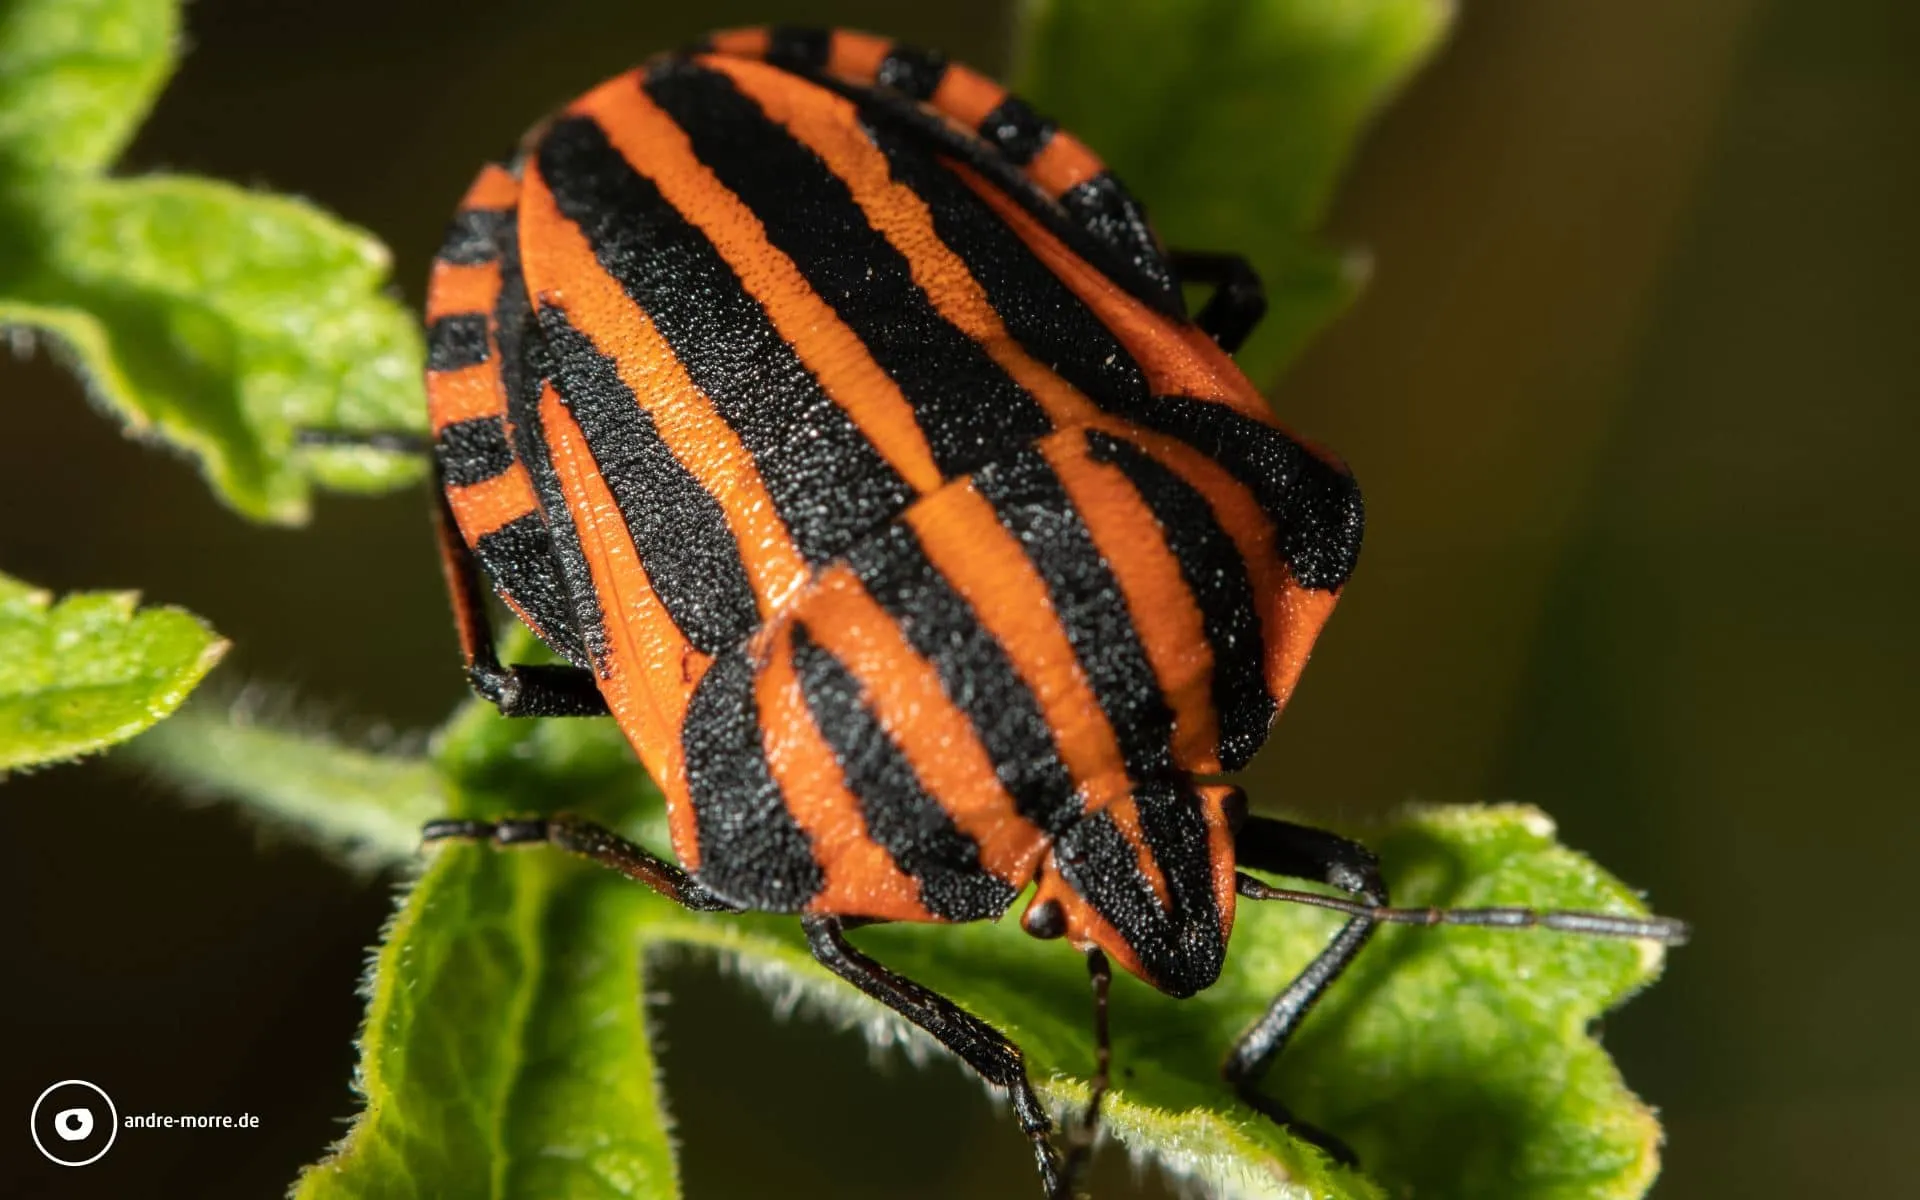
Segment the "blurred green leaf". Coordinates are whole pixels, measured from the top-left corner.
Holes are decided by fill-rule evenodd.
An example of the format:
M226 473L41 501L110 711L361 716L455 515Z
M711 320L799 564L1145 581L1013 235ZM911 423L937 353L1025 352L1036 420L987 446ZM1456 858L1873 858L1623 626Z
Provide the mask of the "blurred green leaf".
M1450 24L1452 0L1027 0L1019 86L1031 101L1087 141L1147 204L1156 228L1172 247L1245 253L1266 282L1271 308L1259 331L1238 356L1251 379L1270 382L1315 332L1345 307L1364 278L1364 258L1327 249L1314 238L1343 167L1368 121L1428 57Z
M174 68L180 32L177 5L146 0L0 0L0 178L54 174L87 174L104 170L118 157Z
M188 793L202 798L242 801L268 825L289 825L312 841L340 853L350 864L368 869L391 864L414 853L421 824L448 811L439 771L418 755L379 752L347 744L321 730L317 723L282 725L259 715L264 696L252 689L224 708L199 701L128 747L121 756Z
M350 450L306 451L293 444L296 429L423 428L422 349L417 320L384 292L391 263L380 241L304 202L183 175L116 179L101 177L172 68L178 16L173 0L6 0L0 11L0 283L0 325L42 332L84 378L94 398L138 435L175 445L198 459L215 491L240 512L259 520L298 522L306 517L313 483L357 491L381 490L418 479L422 466L392 455Z
M54 604L50 594L0 574L0 773L95 752L138 734L173 712L224 652L228 644L198 618L176 607L137 608L137 595L130 592L76 593Z

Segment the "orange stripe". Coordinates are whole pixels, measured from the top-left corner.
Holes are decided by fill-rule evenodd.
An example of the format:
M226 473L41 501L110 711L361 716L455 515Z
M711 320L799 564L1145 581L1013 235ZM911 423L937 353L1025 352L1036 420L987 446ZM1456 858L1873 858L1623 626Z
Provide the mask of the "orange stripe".
M490 164L482 169L460 202L460 209L498 209L511 208L517 199L520 185L518 180L506 169L496 164Z
M827 66L828 72L856 85L869 86L875 82L881 65L892 48L893 42L889 39L849 30L835 30L831 36Z
M1066 938L1079 949L1100 946L1129 972L1147 979L1133 945L1063 878L1051 852L1040 870L1038 885L1026 912L1048 902L1058 903L1066 919ZM1223 945L1230 936L1236 908L1235 855L1231 832L1224 815L1223 800L1240 789L1224 785L1207 785L1193 788L1199 799L1207 831L1211 886L1218 911ZM1138 825L1134 802L1130 798L1108 809L1118 822L1123 812ZM1163 908L1171 911L1165 883L1156 861L1153 866L1158 881L1154 886Z
M1084 432L1075 429L1046 438L1040 446L1088 528L1097 551L1105 559L1119 585L1158 684L1174 714L1172 752L1175 763L1185 771L1218 772L1218 727L1211 694L1212 657L1202 614L1187 586L1178 561L1161 539L1148 533L1155 528L1154 516L1118 468L1097 464L1088 455Z
M888 852L872 838L857 797L846 787L842 767L814 724L792 659L791 622L782 622L763 648L766 656L754 683L767 763L788 811L807 836L825 877L822 889L807 906L809 912L923 922L936 919L920 901L918 883L899 869Z
M755 26L715 32L708 40L716 52L740 58L756 60L764 59L770 45L770 32L766 26Z
M449 509L442 505L435 509L434 530L443 581L446 585L464 663L470 667L476 662L478 646L491 634L484 603L469 603L470 574L475 568L470 549Z
M1264 673L1270 695L1283 708L1303 669L1315 641L1337 601L1338 593L1301 589L1290 577L1274 545L1275 528L1252 494L1223 468L1190 445L1168 436L1133 430L1123 434L1202 493L1246 566L1260 616L1265 647Z
M527 514L538 511L538 504L528 473L517 460L502 473L479 483L446 488L447 499L463 537L469 546L475 546L480 538Z
M1056 199L1067 191L1105 171L1105 163L1083 143L1065 132L1057 132L1026 166L1026 174L1045 194Z
M1193 789L1199 798L1208 834L1208 856L1212 878L1212 888L1220 920L1220 930L1223 946L1229 942L1234 921L1237 901L1236 856L1234 832L1225 814L1225 803L1241 791L1237 786L1223 784L1199 785ZM1246 803L1242 795L1239 803Z
M1051 902L1057 904L1065 917L1066 938L1071 945L1083 951L1098 946L1111 956L1116 963L1133 975L1144 978L1143 968L1130 942L1096 911L1090 903L1065 881L1050 850L1039 873L1037 886L1026 912L1030 913L1040 905Z
M530 172L521 206L523 229L522 256L530 290L546 304L563 295L569 321L614 360L619 376L653 419L658 433L679 462L720 505L736 541L763 616L776 611L808 576L808 566L793 544L748 450L689 376L669 344L617 282L600 267L583 233L560 214L550 190L537 172Z
M933 107L952 118L971 131L975 131L983 119L1004 101L1007 94L1002 86L969 68L955 64L949 67L930 100Z
M1001 645L1032 692L1055 737L1061 756L1090 812L1129 790L1119 746L1105 715L1086 680L1050 600L1045 584L1031 565L1018 541L1000 524L989 502L964 483L945 488L909 509L905 519L920 540L929 560L970 604L982 625Z
M472 313L489 314L494 310L501 286L501 271L498 262L465 266L436 262L431 271L425 317L428 323L445 315Z
M1180 322L1148 308L1066 247L1009 196L961 164L947 164L1105 324L1139 362L1155 395L1180 395L1220 401L1265 424L1278 425L1264 400L1235 364L1198 326Z
M446 426L464 420L505 415L506 398L499 370L498 356L496 351L487 360L449 372L427 372L426 382L431 426L435 434Z
M982 346L989 356L1037 399L1055 424L1063 426L1095 419L1098 409L1073 387L1029 355L1007 331L983 289L935 231L930 209L911 188L894 182L885 156L866 136L848 136L859 124L853 103L841 97L820 93L801 93L789 81L760 72L729 72L739 90L757 102L769 116L815 153L846 186L869 223L907 260L913 281L928 297L938 314Z
M652 589L614 497L593 462L584 435L549 384L543 388L539 409L546 440L603 612L609 650L600 685L615 719L667 797L668 822L675 854L688 869L697 869L699 850L694 814L688 799L678 733L691 691L711 661L686 641Z
M938 486L942 479L908 402L854 333L812 289L789 258L771 245L758 218L697 158L685 133L627 75L586 95L571 110L593 116L631 166L654 182L665 199L708 238L748 292L765 310L773 326L877 450L910 485L923 492ZM819 89L794 87L792 78L770 66L708 56L700 61L737 79L770 77L787 96L823 96ZM851 125L842 136L861 136Z
M943 691L936 669L916 653L892 619L871 597L845 565L829 568L794 610L795 619L805 620L810 635L862 682L862 699L898 746L924 788L942 805L959 829L979 845L982 867L1017 888L1028 882L1046 845L1045 833L1019 815L1014 799L1004 789L968 718Z
M1284 708L1290 699L1318 638L1337 602L1336 592L1300 588L1289 579L1276 598L1269 601L1263 614L1263 630L1266 643L1265 672L1268 690L1279 708Z
M1137 803L1129 794L1112 801L1104 809L1120 833L1133 849L1140 872L1147 881L1162 909L1171 912L1173 904L1170 889L1163 871L1142 828Z
M951 165L958 175L988 203L1123 343L1141 365L1154 393L1217 400L1264 424L1282 429L1264 400L1229 358L1202 331L1151 311L1067 249L1005 195L963 166ZM1331 611L1337 594L1302 590L1291 582L1274 550L1271 521L1244 488L1198 451L1176 439L1129 429L1123 433L1203 490L1247 563L1260 608L1266 645L1265 669L1269 690L1280 705L1290 696L1314 640ZM1310 443L1301 442L1310 452L1337 465L1337 460ZM1101 427L1120 431L1118 423L1102 420Z

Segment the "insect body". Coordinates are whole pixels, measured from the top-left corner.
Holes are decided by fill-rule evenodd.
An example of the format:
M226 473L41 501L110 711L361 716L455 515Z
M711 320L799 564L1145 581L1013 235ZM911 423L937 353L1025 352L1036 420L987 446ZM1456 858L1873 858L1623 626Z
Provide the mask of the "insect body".
M554 842L608 863L698 908L799 913L824 964L923 1027L1011 1094L1051 1195L1072 1188L1014 1046L984 1023L862 955L841 934L847 921L963 921L999 917L1030 884L1024 927L1083 949L1103 996L1107 956L1174 997L1206 988L1221 969L1237 896L1283 895L1236 873L1238 863L1333 883L1362 898L1345 930L1237 1048L1226 1073L1252 1104L1288 1119L1252 1086L1312 1002L1390 911L1371 854L1335 836L1247 814L1238 789L1195 780L1244 766L1284 704L1359 552L1360 494L1341 464L1283 431L1229 356L1264 309L1256 278L1240 259L1162 251L1135 200L1086 147L981 75L933 55L860 34L773 29L730 32L606 82L530 133L512 160L484 168L463 202L433 268L428 385L449 572L473 684L509 714L612 713L665 793L677 867L578 821L435 822L427 836ZM487 636L475 563L511 607L570 667L502 667ZM1187 315L1182 284L1216 287L1197 317ZM1597 918L1607 932L1659 937L1647 923Z

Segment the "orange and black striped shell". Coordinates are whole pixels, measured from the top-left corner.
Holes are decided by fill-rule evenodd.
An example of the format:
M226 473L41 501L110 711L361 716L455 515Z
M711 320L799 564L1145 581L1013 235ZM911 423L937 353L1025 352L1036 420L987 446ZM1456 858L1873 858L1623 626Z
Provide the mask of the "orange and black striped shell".
M1075 942L1101 944L1163 989L1186 993L1212 980L1233 914L1233 853L1219 787L1190 780L1244 765L1287 698L1359 550L1360 497L1344 468L1281 430L1241 371L1186 316L1175 277L1135 202L1087 148L973 70L865 34L740 30L597 86L530 134L513 161L484 169L462 203L431 276L429 389L441 481L460 532L507 603L560 655L595 672L610 709L667 796L674 851L703 884L742 907L917 921L997 917L1028 883L1063 906Z

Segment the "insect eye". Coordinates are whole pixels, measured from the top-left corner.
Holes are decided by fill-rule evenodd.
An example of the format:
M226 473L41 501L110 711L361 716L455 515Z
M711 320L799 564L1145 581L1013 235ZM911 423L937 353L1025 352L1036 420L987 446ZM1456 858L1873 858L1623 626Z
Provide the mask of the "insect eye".
M1030 907L1022 918L1022 927L1030 935L1040 939L1057 939L1066 933L1066 918L1062 906L1056 900L1048 900Z

